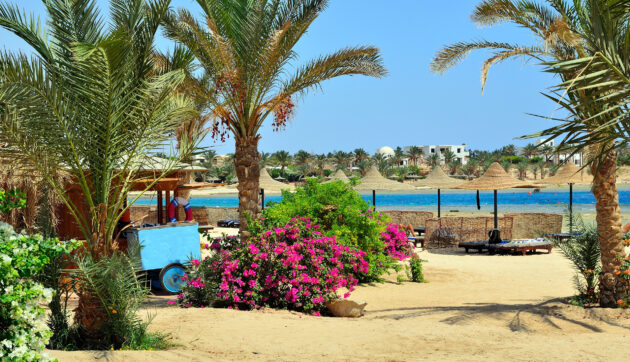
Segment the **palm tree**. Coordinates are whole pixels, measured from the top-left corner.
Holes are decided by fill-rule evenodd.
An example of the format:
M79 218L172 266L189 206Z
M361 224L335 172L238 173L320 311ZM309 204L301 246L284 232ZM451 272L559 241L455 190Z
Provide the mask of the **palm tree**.
M4 53L0 55L0 133L1 141L18 150L55 191L74 218L87 244L87 251L84 256L95 263L115 254L114 232L121 217L129 206L125 206L129 190L146 176L141 172L147 164L149 153L172 140L171 135L195 114L193 102L179 95L179 90L186 77L182 70L155 74L154 39L169 6L169 1L125 0L111 0L111 20L106 32L94 0L79 1L42 1L48 13L47 31L32 17L5 2L0 3L0 25L31 45L34 55ZM107 315L100 295L107 292L91 290L89 285L81 285L75 319L90 341L101 337ZM157 172L144 190L151 188L180 161L189 155L198 140L183 138L177 154L165 161L162 172ZM79 198L72 198L64 183L56 177L61 171L70 174L78 192Z
M285 167L292 163L291 162L292 158L288 151L282 150L275 152L272 157L281 167L281 173L284 178Z
M293 159L296 165L303 165L308 164L311 158L311 153L310 155L307 151L301 150L298 151L298 152L294 154Z
M259 154L260 160L259 165L260 163L260 167L263 168L267 166L270 163L271 159L271 154L267 152L260 152Z
M461 166L460 162L456 160L454 160L448 163L449 173L452 175L458 174L457 173Z
M518 171L519 175L519 179L524 180L527 176L527 171L529 167L529 163L527 161L523 160L516 164L516 168Z
M372 162L370 160L364 159L362 160L356 164L356 166L359 170L360 174L363 176L367 175L366 174L372 166Z
M369 157L368 153L362 148L358 148L353 151L355 159L355 164L357 164L362 161L368 159Z
M440 163L440 157L435 153L433 153L429 156L428 161L429 165L432 167L438 166Z
M374 164L382 175L385 173L389 166L388 158L384 155L380 153L376 152L372 157L372 160Z
M413 161L414 166L418 166L418 161L423 155L423 149L417 146L411 146L407 152L406 154L409 159Z
M444 160L444 164L448 164L455 160L456 158L455 154L449 149L445 149L442 153Z
M323 154L319 154L315 156L315 164L317 168L317 170L320 176L324 176L324 168L325 168L328 161L327 155Z
M538 154L539 152L537 146L531 143L528 143L523 149L522 153L526 158L530 158Z
M315 59L293 70L292 62L297 58L294 48L311 24L328 5L328 0L305 0L283 1L261 0L240 1L232 0L196 0L203 12L203 22L198 22L188 10L182 9L168 18L165 27L167 36L186 46L192 52L214 84L217 92L208 94L215 119L213 132L215 137L229 132L234 135L236 148L235 158L237 175L239 182L239 214L241 219L240 230L242 236L248 237L247 216L256 218L259 213L259 172L258 152L259 130L270 114L274 116L272 127L277 130L284 126L293 113L295 96L306 93L326 80L345 75L361 75L381 77L386 73L378 49L371 47L359 47L347 48L332 54Z
M619 139L626 143L630 136L628 119L625 115L630 91L628 48L629 31L627 1L607 0L590 0L569 2L557 0L547 0L545 4L511 0L484 0L474 10L473 19L480 25L494 25L508 21L528 29L541 40L540 45L520 46L504 43L489 42L484 40L467 43L456 43L445 48L437 54L432 65L433 70L442 72L459 62L471 51L477 49L490 49L495 51L494 55L484 62L482 69L482 92L486 81L488 70L492 65L510 58L526 57L546 66L561 79L561 83L549 97L569 111L570 116L558 126L535 134L530 137L546 136L548 140L557 137L562 140L559 148L576 145L579 151L588 148L591 156L589 160L594 178L592 191L596 200L599 239L601 244L602 270L600 277L600 305L606 307L615 306L618 297L624 297L628 289L623 279L616 275L614 267L619 267L624 255L621 234L621 221L616 184L616 157L615 148L619 147Z

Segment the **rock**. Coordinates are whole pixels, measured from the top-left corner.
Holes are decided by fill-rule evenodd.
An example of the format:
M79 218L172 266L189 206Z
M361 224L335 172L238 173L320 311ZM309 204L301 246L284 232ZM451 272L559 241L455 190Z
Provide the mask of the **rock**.
M338 317L357 318L363 316L363 311L367 304L366 302L357 302L350 300L345 299L341 299L336 301L326 303L327 308L331 311L334 316Z

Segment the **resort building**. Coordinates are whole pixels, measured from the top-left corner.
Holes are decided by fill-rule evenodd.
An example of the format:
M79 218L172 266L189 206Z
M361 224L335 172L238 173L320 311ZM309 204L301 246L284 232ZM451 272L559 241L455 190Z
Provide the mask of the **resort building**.
M540 150L538 154L533 155L533 157L541 157L546 161L551 162L555 164L563 164L569 161L580 167L583 165L584 157L583 152L579 152L575 154L571 155L570 151L557 152L554 148L555 148L555 144L554 140L538 139L536 141L536 145ZM522 155L522 149L521 147L518 153Z
M433 154L437 154L439 157L441 162L444 162L444 153L448 150L453 153L456 161L463 165L467 164L468 158L470 154L466 149L467 144L463 143L459 145L421 145L415 146L422 149L423 151L425 162ZM412 146L405 146L404 150L406 154Z

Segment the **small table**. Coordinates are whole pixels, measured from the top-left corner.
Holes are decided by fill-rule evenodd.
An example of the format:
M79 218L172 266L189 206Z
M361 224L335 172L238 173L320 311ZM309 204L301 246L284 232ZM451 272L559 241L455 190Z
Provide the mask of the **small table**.
M413 228L414 232L418 235L415 240L416 240L416 246L418 241L419 243L420 241L421 247L424 251L425 239L424 235L426 231L426 228L422 226L418 226Z

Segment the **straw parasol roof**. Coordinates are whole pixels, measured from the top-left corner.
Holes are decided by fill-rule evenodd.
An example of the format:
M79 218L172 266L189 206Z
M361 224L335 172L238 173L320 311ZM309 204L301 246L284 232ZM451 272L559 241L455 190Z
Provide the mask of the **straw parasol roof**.
M465 181L457 179L450 177L444 172L442 168L438 166L433 169L428 175L425 179L419 180L413 183L412 185L418 187L428 187L436 189L448 189L453 188L460 185L464 183Z
M284 189L294 190L294 186L277 181L272 178L269 174L266 168L261 168L260 172L259 183L259 188L263 189L267 192L279 192ZM235 184L230 186L230 188L237 188L239 184Z
M455 189L478 190L499 190L513 188L540 188L542 186L516 179L509 175L498 162L494 162L482 176L478 178L455 187Z
M375 166L372 167L360 181L362 183L353 188L358 191L381 190L394 191L415 190L415 187L411 185L393 181L383 177L379 172Z
M568 162L567 164L558 169L558 170L554 176L541 180L540 180L535 183L540 184L587 184L592 182L592 176L586 174L585 170L582 170L572 162Z
M344 182L349 183L350 181L348 177L346 175L342 170L337 170L330 180L326 181L326 183L339 180Z

